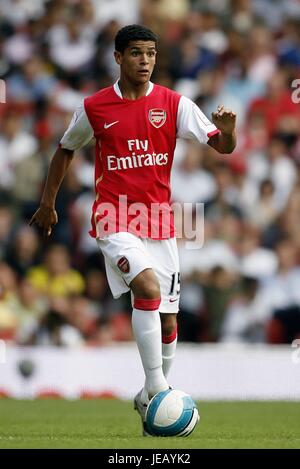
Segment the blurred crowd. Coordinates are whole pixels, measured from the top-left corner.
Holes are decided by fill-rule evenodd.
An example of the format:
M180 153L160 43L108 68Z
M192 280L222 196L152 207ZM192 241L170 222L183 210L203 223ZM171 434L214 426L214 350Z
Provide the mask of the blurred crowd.
M300 71L300 2L296 0L51 0L0 0L0 78L6 82L6 103L0 105L0 339L23 345L101 345L120 340L132 340L131 323L131 303L129 295L113 301L106 279L103 260L94 240L89 237L91 206L94 198L93 179L93 144L77 152L59 193L57 207L59 222L48 242L28 223L39 202L49 162L76 107L84 97L116 81L119 71L113 59L115 33L124 25L138 22L151 28L160 36L158 61L152 81L169 87L194 100L209 117L221 103L237 113L238 146L232 155L222 156L209 147L183 141L178 142L172 176L172 202L204 202L203 247L194 240L190 250L184 238L178 240L181 263L181 296L179 322L179 339L183 341L208 342L289 343L300 335L300 107L296 81ZM195 212L194 221L203 216Z

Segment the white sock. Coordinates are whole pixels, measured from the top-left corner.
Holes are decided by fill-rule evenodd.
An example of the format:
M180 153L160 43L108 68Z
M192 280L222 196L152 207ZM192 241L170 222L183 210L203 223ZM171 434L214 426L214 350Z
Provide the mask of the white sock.
M177 334L176 337L172 342L168 343L162 343L162 356L163 362L162 366L163 372L165 377L167 377L175 356L177 341Z
M132 319L132 325L133 331L138 347L146 378L144 387L150 397L151 397L158 392L166 390L169 388L162 369L162 352L161 341L162 341L160 316L158 310L147 311L133 308Z

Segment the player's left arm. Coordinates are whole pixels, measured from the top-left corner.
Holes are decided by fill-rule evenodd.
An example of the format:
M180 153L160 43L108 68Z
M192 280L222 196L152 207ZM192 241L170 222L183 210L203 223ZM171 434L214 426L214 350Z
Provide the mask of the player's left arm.
M212 122L208 119L198 106L187 97L181 96L179 103L177 117L177 137L195 140L202 144L208 144L219 152L225 154L233 151L236 145L235 125L236 123L236 114L233 112L224 108L224 106L219 106L217 112L212 114Z
M236 134L235 130L236 122L236 114L230 110L224 108L223 104L222 106L219 106L217 112L212 113L212 121L217 128L220 132L210 137L207 143L213 148L220 153L225 154L232 153L235 148L236 144Z

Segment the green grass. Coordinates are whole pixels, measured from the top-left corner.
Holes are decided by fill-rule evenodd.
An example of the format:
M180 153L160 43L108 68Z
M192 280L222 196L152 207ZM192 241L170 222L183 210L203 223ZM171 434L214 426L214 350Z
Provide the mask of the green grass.
M114 400L89 400L75 401L53 400L20 401L3 398L0 402L0 448L132 448L172 449L191 448L300 448L300 403L294 402L206 402L198 403L201 419L194 432L188 438L143 438L137 413L133 411L131 403Z

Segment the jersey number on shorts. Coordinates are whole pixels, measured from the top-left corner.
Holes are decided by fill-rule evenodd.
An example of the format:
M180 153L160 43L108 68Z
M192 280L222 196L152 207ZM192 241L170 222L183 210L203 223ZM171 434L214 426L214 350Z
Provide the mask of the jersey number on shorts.
M172 296L175 294L179 295L180 291L180 273L178 272L174 272L172 275L171 287L170 290L169 295Z

